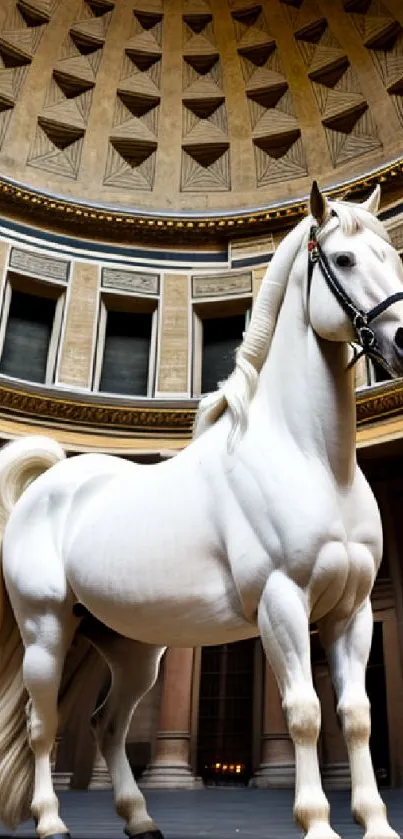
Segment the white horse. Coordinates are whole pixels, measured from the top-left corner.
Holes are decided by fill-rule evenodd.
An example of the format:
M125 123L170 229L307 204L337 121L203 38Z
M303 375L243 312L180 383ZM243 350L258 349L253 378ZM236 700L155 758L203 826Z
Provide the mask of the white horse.
M58 725L58 698L61 714L87 676L83 666L60 692L65 659L79 624L80 603L87 610L82 629L108 661L113 675L111 693L95 717L94 730L111 774L118 813L124 818L126 834L140 838L161 836L131 775L123 744L133 709L154 683L164 647L218 644L260 635L278 682L296 755L295 817L310 839L335 839L329 823L329 805L322 789L317 756L321 709L313 686L310 659L309 622L316 621L331 664L351 766L353 815L365 826L366 839L395 838L376 786L369 750L370 713L364 678L372 634L370 594L382 556L382 529L376 501L356 462L354 376L349 364L349 342L356 341L398 375L403 373L403 269L399 258L376 215L379 189L362 205L327 201L314 183L310 203L310 214L280 244L261 286L249 328L237 354L235 371L216 393L201 401L194 442L173 460L147 468L104 455L87 455L67 460L56 442L38 436L13 442L0 452L0 509L4 520L2 609L0 637L0 817L14 827L30 807L40 838L67 834L52 786L50 756Z

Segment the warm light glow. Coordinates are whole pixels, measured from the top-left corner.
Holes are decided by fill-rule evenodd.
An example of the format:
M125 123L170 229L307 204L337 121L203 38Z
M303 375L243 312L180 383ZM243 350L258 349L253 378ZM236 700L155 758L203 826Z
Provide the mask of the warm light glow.
M224 773L234 773L239 774L243 772L245 768L244 764L226 764L218 762L210 765L211 769L217 772Z

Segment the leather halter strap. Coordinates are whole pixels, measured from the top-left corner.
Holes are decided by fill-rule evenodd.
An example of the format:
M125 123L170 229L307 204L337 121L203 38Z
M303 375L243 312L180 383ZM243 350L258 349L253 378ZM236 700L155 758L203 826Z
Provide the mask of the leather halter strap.
M317 264L328 287L350 320L355 331L357 342L361 348L361 352L356 353L349 367L356 363L364 355L368 356L383 367L387 372L393 375L393 372L380 350L375 332L370 326L374 320L396 302L403 299L403 291L394 293L366 312L359 308L344 289L335 273L317 239L318 226L312 226L308 243L308 297L309 297L314 267Z

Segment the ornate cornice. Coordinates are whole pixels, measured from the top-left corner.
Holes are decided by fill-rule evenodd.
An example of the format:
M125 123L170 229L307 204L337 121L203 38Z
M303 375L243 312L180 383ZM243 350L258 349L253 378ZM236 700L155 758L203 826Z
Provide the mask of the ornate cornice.
M88 394L80 394L32 385L12 383L2 379L0 383L0 416L16 418L49 427L66 427L89 431L104 431L113 436L154 437L190 439L197 404L197 400L148 400L138 401ZM357 423L359 427L403 413L403 379L361 390L357 395Z
M403 379L393 381L381 384L368 388L364 388L357 393L357 426L360 427L366 424L382 420L403 413Z
M30 386L21 387L15 384L10 385L2 381L0 385L0 414L34 421L46 425L69 425L80 429L107 430L111 433L118 434L124 432L140 437L162 435L190 437L196 408L189 399L180 406L173 401L165 404L156 400L149 400L138 403L113 398L101 401L95 397L34 388Z
M176 241L208 240L220 236L226 238L237 236L253 235L269 229L284 228L296 223L306 213L306 196L292 202L286 202L238 212L222 212L201 214L191 213L160 213L148 211L138 211L76 201L65 197L40 191L0 175L0 210L21 220L31 219L37 225L44 225L49 229L60 229L82 236L84 227L86 238L101 237L109 241L133 241L133 234L143 239L162 240L174 233ZM380 181L386 189L403 183L403 158L399 158L361 176L324 188L330 196L341 195L358 196Z

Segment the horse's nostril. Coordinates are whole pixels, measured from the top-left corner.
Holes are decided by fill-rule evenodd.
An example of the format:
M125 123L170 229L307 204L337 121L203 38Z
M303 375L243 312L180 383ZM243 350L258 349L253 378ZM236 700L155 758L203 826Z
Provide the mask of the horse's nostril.
M399 350L403 350L403 327L399 327L396 331L395 335L394 340L396 346Z

